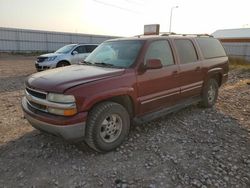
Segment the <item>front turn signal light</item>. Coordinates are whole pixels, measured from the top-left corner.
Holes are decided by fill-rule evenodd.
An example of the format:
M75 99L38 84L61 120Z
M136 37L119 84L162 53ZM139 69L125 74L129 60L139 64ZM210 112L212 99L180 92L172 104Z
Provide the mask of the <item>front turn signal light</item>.
M72 116L76 114L77 113L77 109L76 108L66 109L60 109L56 108L48 107L48 112L52 114L60 115L65 116Z
M64 116L71 116L76 114L77 112L76 108L72 108L74 109L70 109L64 110Z

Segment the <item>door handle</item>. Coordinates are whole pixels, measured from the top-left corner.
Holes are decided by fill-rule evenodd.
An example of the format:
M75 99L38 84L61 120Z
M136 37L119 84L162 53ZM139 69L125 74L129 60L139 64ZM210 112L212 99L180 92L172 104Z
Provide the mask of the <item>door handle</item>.
M171 73L176 74L179 72L176 70Z
M177 76L178 75L178 71L176 70L172 72L173 76Z
M200 71L201 69L201 67L199 66L195 68L195 71Z

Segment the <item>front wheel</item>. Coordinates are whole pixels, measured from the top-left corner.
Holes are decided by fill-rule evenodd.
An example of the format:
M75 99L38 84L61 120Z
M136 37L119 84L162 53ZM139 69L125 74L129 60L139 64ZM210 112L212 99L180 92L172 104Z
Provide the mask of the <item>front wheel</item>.
M103 102L94 107L90 112L88 117L86 130L85 139L86 143L93 149L99 152L106 152L114 149L120 145L128 135L130 126L130 118L128 113L126 109L121 105L117 103L111 102Z
M56 67L60 67L69 66L70 64L69 63L65 61L62 61L58 63Z
M218 88L219 90L218 82L214 79L209 79L207 83L206 84L203 89L202 102L201 101L202 106L208 108L212 107L215 103L217 99L218 95Z

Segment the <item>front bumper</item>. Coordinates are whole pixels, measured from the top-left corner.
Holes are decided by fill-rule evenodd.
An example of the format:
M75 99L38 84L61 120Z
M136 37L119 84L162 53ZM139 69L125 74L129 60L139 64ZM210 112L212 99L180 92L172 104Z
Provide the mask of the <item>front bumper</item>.
M57 61L42 62L37 62L36 60L35 65L35 67L37 71L41 71L49 69L54 68L56 67Z
M85 125L86 125L85 121L86 117L78 118L80 122L75 122L76 120L75 119L77 118L74 118L74 123L65 125L65 122L63 118L67 118L67 123L69 123L71 117L60 117L51 115L48 115L48 117L43 116L33 112L33 111L29 109L27 101L25 97L22 100L22 107L24 114L25 117L34 128L59 136L60 136L67 140L73 141L77 140L81 140L84 138L85 132ZM56 120L56 123L49 122L58 118L58 120ZM78 115L79 116L84 115L82 116L86 116L86 112L82 114ZM45 121L40 119L43 118L48 119ZM61 125L60 123L61 120Z

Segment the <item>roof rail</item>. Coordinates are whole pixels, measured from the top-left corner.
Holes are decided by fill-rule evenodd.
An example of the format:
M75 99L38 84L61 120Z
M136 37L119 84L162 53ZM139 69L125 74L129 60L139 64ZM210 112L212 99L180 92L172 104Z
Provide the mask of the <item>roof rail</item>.
M206 34L183 34L183 36L187 36L194 35L192 36L203 37L201 36L206 37L214 37L212 35Z
M140 38L140 37L145 35L142 34L137 35L133 36L136 37Z
M160 32L160 36L164 36L177 35L176 33L172 32Z
M159 36L189 36L204 37L209 37L213 38L213 35L205 34L180 34L172 32L160 32ZM146 35L142 34L140 35L136 35L134 36L139 38L145 36L149 36L151 35ZM157 34L156 36L158 36Z
M203 37L201 36L208 37L214 37L212 35L206 34L181 34L170 32L171 33L165 32L167 33L164 32L160 35L163 36L169 36L173 35L186 36L192 36Z

